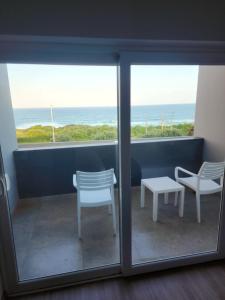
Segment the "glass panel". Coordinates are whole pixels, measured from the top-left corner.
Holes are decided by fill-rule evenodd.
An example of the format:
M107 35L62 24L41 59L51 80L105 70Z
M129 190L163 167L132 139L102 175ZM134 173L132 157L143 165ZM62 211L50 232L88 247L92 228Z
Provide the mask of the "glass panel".
M224 160L224 147L221 143L222 130L221 125L223 118L221 111L222 107L222 96L224 92L224 67L188 66L172 66L132 65L131 70L131 110L132 192L132 264L138 264L163 259L217 250L218 228L222 186L218 178L211 179L211 175L221 176L224 166L210 165L205 173L209 178L201 182L200 197L198 201L198 189L196 185L196 178L190 174L185 174L179 171L176 180L175 175L175 168L179 166L197 174L202 164L206 160L212 162ZM222 172L218 172L220 167Z
M14 152L15 166L17 177L18 199L14 206L12 217L16 254L20 280L36 278L120 263L119 238L118 179L117 154L117 73L116 66L70 66L9 64L8 71L12 102L16 131L16 135L19 149ZM77 171L86 172L84 184L82 177L77 177ZM99 172L114 169L108 174ZM80 224L80 239L79 235L78 224ZM93 177L93 172L98 172Z

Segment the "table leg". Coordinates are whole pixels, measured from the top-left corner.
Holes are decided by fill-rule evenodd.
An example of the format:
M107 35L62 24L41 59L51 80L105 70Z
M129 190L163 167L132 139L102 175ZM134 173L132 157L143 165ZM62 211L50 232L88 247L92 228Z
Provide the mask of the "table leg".
M145 205L145 187L141 182L141 207L142 209Z
M153 193L153 221L156 222L157 222L158 208L158 195L157 193Z
M180 192L176 191L175 193L175 197L174 206L177 206L178 202L178 193Z
M179 216L182 217L183 217L184 209L184 194L185 192L184 187L180 192L180 196L179 211Z
M168 193L165 193L164 196L164 204L168 204Z

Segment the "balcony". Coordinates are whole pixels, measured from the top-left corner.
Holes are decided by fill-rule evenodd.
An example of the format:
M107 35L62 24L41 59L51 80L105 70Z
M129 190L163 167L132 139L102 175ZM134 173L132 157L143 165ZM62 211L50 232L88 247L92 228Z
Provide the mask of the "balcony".
M118 160L118 149L117 144L107 143L75 145L63 145L44 147L26 147L18 149L15 126L7 76L7 66L1 65L1 82L2 98L0 114L2 126L0 132L2 154L4 165L3 178L6 173L9 180L8 201L11 213L19 276L19 280L24 280L111 265L120 263L120 235L119 231L120 201L118 195L119 187L115 185L115 190L117 214L117 235L113 237L112 224L112 219L106 208L84 209L82 213L82 224L83 240L78 240L76 213L76 191L72 184L72 177L76 170L91 171L97 171L114 168L117 179L119 183ZM187 138L133 141L131 147L132 258L132 264L139 264L201 253L208 253L220 249L217 244L221 203L218 195L204 196L201 206L202 222L198 224L196 218L196 210L195 195L186 188L185 197L184 218L178 218L178 210L173 204L174 194L170 195L169 204L165 205L160 198L158 222L154 223L152 219L152 194L147 190L146 195L146 208L140 208L140 183L142 178L149 178L163 176L174 178L174 168L178 165L196 173L203 161L222 161L224 157L224 79L225 71L224 67L212 66L200 66L199 70L194 127L194 138Z
M83 239L79 241L77 233L76 208L76 193L72 183L72 176L77 170L96 171L113 167L118 179L117 160L117 144L102 145L65 146L64 147L40 149L22 149L14 152L18 186L20 200L13 217L13 227L20 279L28 279L119 263L119 208L118 185L115 189L117 216L117 235L113 237L112 219L108 212L107 207L97 208L85 208L82 212L82 227ZM216 250L217 244L220 204L220 198L217 194L205 196L202 202L202 223L198 224L196 218L196 210L195 195L186 188L185 199L184 217L179 219L177 207L174 207L174 194L170 194L168 206L164 204L161 197L159 203L159 219L155 224L152 220L152 196L150 192L146 191L146 209L140 208L140 182L141 178L164 176L174 177L174 168L179 165L196 173L202 162L203 139L197 138L183 138L179 139L149 140L132 143L131 173L132 195L132 255L133 263L137 264L178 256L189 255Z

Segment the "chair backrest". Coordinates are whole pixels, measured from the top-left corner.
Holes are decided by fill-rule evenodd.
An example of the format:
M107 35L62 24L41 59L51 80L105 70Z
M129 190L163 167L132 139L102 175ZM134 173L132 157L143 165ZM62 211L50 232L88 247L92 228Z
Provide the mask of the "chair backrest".
M89 191L94 190L100 190L108 188L113 187L114 181L114 169L110 169L108 170L97 172L87 172L77 171L76 174L77 184L77 188L80 190L85 190Z
M225 164L225 162L204 162L201 167L198 174L201 178L209 179L213 180L221 178L223 178L224 174Z

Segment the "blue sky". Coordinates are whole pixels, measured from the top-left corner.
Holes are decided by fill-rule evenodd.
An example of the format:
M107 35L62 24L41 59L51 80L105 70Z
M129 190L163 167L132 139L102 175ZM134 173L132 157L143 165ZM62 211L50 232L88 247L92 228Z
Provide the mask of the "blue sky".
M22 108L47 107L51 106L58 107L108 106L117 106L117 90L116 67L112 66L66 66L54 65L8 64L8 71L11 95L13 107ZM178 103L194 103L196 98L198 71L198 66L132 66L131 71L131 101L132 105L166 104Z

